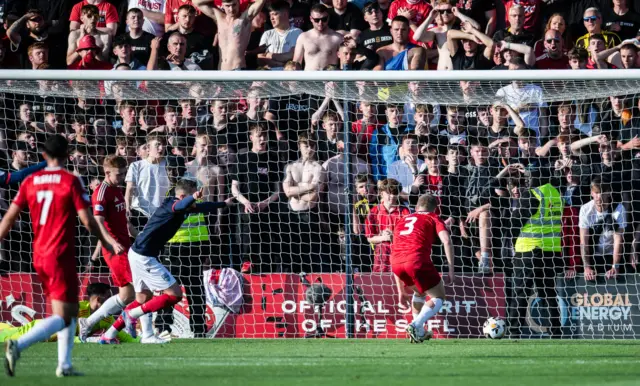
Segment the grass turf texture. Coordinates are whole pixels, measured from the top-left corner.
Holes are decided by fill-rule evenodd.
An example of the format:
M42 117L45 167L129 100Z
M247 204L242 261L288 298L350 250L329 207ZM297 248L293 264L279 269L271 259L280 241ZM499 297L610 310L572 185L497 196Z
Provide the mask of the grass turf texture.
M640 385L640 341L541 341L438 340L412 346L403 340L230 340L178 340L166 345L127 344L118 346L102 346L94 344L76 344L74 348L74 366L87 375L80 378L56 379L54 375L57 359L57 345L53 343L35 345L23 354L18 364L16 377L11 379L0 375L0 385L38 385L71 384L96 386L131 385L155 386L164 385L324 385L488 385L533 385L540 386L563 385Z

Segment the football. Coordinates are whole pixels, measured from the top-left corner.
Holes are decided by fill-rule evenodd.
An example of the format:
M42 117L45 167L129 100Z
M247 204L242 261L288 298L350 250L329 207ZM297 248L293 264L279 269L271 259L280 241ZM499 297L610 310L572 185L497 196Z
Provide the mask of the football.
M505 323L503 319L491 317L483 324L483 333L486 338L493 339L500 339L504 337L506 328L505 327Z

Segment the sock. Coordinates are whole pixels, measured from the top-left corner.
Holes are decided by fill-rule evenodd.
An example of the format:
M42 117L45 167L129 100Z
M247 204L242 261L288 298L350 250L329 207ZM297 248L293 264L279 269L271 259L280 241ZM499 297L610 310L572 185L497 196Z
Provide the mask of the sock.
M426 303L423 307L419 314L417 319L412 322L416 327L423 329L425 324L431 317L435 316L443 304L443 300L439 298L433 298L432 300L434 304L433 307L429 307Z
M483 265L488 265L489 263L489 253L487 252L482 252L481 255L481 261Z
M156 334L155 333L153 326L153 313L148 313L139 318L139 320L141 327L141 336L144 338L148 338Z
M115 315L121 312L125 305L119 297L119 295L114 295L105 301L99 309L88 317L87 321L91 327L101 320L111 315Z
M55 314L54 316L48 317L36 323L34 327L17 341L18 351L20 352L34 344L49 338L49 337L65 328L65 323L63 318Z
M414 293L412 296L412 307L414 308L418 308L414 306L416 303L421 304L424 306L425 301L426 301L425 297L421 297L417 295ZM417 318L419 314L419 312L417 313L412 313L413 317L412 321L413 320L414 322Z
M139 318L143 315L149 313L155 312L165 308L170 307L178 303L180 300L179 298L171 295L166 294L162 294L162 295L154 297L149 301L145 303L139 307L134 308L129 311L129 315L134 318Z
M64 369L68 369L72 367L71 358L72 350L75 336L76 326L76 318L72 318L70 324L65 328L60 331L57 336L58 340L58 367Z
M122 330L125 326L125 322L122 314L111 327L107 331L104 335L110 339L116 339L118 332ZM142 305L135 299L133 302L126 306L125 311L129 311Z

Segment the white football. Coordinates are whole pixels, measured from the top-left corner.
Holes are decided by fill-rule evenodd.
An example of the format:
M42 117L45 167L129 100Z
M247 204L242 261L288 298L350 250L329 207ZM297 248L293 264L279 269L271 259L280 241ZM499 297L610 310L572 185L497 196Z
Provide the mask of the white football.
M493 339L500 339L504 337L506 329L506 325L503 319L491 317L483 324L483 333L486 338Z

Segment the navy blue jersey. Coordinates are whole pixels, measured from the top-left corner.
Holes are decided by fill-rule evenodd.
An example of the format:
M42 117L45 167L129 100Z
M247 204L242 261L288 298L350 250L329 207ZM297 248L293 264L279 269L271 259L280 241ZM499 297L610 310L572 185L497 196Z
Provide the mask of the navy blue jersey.
M207 213L227 205L223 202L207 202L199 203L192 207L195 201L192 195L180 200L176 197L167 197L162 204L154 213L147 223L143 230L136 238L132 247L132 250L141 255L154 257L158 257L164 249L165 244L171 239L180 228L188 216L192 213L196 212Z
M0 170L0 187L5 187L22 182L26 177L35 172L43 169L47 166L46 162L40 162L40 163L18 171L12 172L5 171Z

